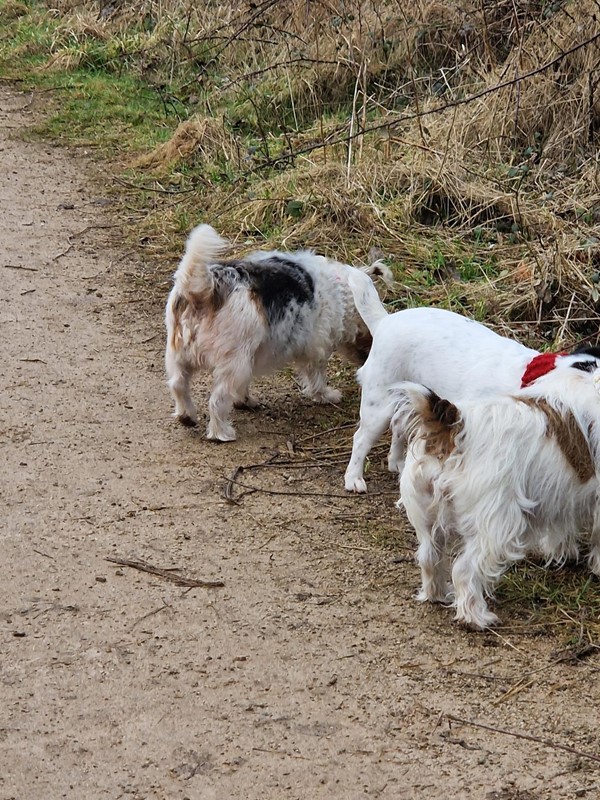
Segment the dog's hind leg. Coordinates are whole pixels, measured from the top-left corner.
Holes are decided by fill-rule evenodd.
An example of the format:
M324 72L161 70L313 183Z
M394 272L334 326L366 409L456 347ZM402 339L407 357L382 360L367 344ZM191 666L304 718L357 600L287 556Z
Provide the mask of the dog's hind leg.
M410 456L400 479L401 498L396 504L399 509L404 507L409 520L415 530L419 544L417 559L421 572L422 586L416 597L420 601L440 602L446 604L453 600L453 589L450 579L450 560L449 549L451 536L439 520L444 516L440 503L444 503L443 497L434 498L434 482L440 467L437 459L426 459L424 464Z
M192 370L178 359L173 349L169 347L166 352L165 360L167 376L167 382L175 402L175 410L174 414L183 425L188 426L195 426L197 423L197 414L195 406L192 399L190 390L192 374Z
M392 440L388 456L388 470L391 472L402 473L405 461L407 444L406 437L403 431L399 431L393 428L392 435Z
M345 474L345 489L352 492L363 493L367 491L366 483L363 476L365 460L372 448L388 427L394 410L394 404L389 402L381 401L381 392L372 395L365 384L362 395L360 410L360 420L359 427L354 435L352 453Z
M455 591L454 605L456 609L455 619L467 625L480 629L496 624L500 621L497 616L489 610L485 597L490 591L490 574L499 575L503 570L503 566L495 561L490 554L481 549L478 541L479 537L475 536L467 542L463 551L455 561L452 570L452 580Z
M236 440L236 432L229 419L234 403L246 398L253 371L251 361L242 360L238 357L236 361L229 361L223 366L215 368L213 375L213 387L209 401L209 420L206 434L208 439L225 442Z
M298 368L298 375L302 388L302 392L316 402L336 404L339 403L342 397L342 393L338 390L328 386L326 373L327 365L327 360L323 360L318 362L302 363Z
M254 410L260 407L260 402L250 393L250 386L252 377L251 375L245 385L241 385L238 390L238 395L235 400L234 405L235 409L250 410Z

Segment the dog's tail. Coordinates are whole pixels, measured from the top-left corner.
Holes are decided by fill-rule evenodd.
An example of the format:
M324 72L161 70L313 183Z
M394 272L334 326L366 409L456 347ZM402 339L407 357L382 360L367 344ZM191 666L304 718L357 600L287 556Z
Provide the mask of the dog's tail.
M460 411L454 404L440 397L430 389L422 385L409 382L403 382L393 387L390 392L397 403L396 410L391 423L392 430L398 425L408 443L420 438L426 442L426 453L444 457L450 454L454 448L456 435L463 430L464 425Z
M387 316L387 312L381 301L370 275L380 275L386 284L392 285L393 279L391 271L381 262L377 261L369 267L359 269L350 267L348 271L348 284L353 296L355 305L361 317L372 335L381 320Z
M188 238L184 254L175 274L175 285L180 293L185 297L196 296L212 292L213 282L207 267L229 248L229 243L218 234L210 225L202 224L194 228Z

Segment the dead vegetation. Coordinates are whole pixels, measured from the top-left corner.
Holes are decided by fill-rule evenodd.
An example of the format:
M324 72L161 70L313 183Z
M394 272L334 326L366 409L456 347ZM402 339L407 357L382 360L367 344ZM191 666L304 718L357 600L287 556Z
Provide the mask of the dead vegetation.
M502 326L519 326L523 336L555 346L597 336L600 265L597 135L599 126L600 10L599 2L418 2L409 7L393 0L309 2L212 3L200 9L168 2L52 3L62 18L46 66L63 69L84 59L110 70L134 70L161 94L170 124L176 123L171 140L135 157L130 177L134 185L145 186L154 178L169 192L156 192L144 226L156 253L176 257L187 229L199 219L209 220L235 241L310 246L349 260L364 260L371 245L387 254L406 292L396 299L399 305L425 301L460 308Z

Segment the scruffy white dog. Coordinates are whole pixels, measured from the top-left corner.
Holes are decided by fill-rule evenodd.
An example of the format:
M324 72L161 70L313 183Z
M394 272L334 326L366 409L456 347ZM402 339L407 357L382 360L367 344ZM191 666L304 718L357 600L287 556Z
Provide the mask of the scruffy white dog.
M166 349L166 368L169 386L175 401L175 415L183 425L196 425L196 410L190 394L190 384L194 372L201 368L212 371L213 387L209 402L208 439L232 441L237 437L229 418L234 405L257 406L248 389L254 376L271 372L291 362L296 363L303 392L317 402L338 403L342 393L326 384L326 365L334 350L360 364L364 362L371 344L370 334L356 311L348 284L348 275L357 270L307 251L288 253L276 251L252 253L240 259L222 260L228 244L210 225L199 225L190 234L166 307L167 344ZM391 282L391 272L378 263L364 269Z
M399 426L408 441L406 462L401 477L399 507L403 505L420 542L417 557L423 578L419 599L453 604L457 620L480 629L498 622L497 616L489 610L485 599L508 566L533 551L543 553L550 562L578 556L578 541L583 531L590 533L589 564L592 571L600 576L600 516L598 471L600 464L600 359L584 353L568 369L555 369L512 396L465 401L454 405L422 385L402 383L393 392L398 407L392 420L392 428Z
M352 453L345 475L345 487L347 491L366 492L366 485L363 475L365 459L373 446L388 427L395 407L389 388L401 381L411 381L425 385L441 396L453 402L517 391L522 386L530 385L549 370L570 365L573 356L565 354L542 354L515 341L499 335L480 323L446 310L424 307L404 310L391 314L387 313L370 278L360 271L353 271L348 278L357 308L373 337L372 347L364 366L356 373L362 388L359 426L354 436ZM402 472L406 445L404 431L396 424L388 462L390 470Z

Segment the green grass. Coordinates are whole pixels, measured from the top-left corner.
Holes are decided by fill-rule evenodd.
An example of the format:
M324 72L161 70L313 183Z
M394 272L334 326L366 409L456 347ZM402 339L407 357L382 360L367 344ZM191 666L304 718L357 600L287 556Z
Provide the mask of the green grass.
M567 644L600 643L600 579L590 573L584 560L579 564L568 564L560 568L530 561L512 567L501 581L495 593L500 615L506 625L526 623L533 633L546 632L559 633L562 640Z
M77 69L46 69L56 36L57 20L33 2L27 15L15 18L2 12L11 4L5 1L0 3L0 69L5 79L17 81L23 90L39 89L49 98L51 113L33 132L72 145L84 145L112 155L116 159L126 154L146 150L169 138L179 121L174 108L164 101L159 90L131 73L106 68L111 61L109 43L94 41L87 44L87 57L80 60Z
M84 145L110 151L117 158L125 153L140 152L169 138L177 122L166 116L163 104L157 93L129 76L115 77L100 72L94 73L79 70L63 77L57 89L53 113L35 129L38 134L73 145ZM39 84L48 84L47 79Z

